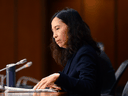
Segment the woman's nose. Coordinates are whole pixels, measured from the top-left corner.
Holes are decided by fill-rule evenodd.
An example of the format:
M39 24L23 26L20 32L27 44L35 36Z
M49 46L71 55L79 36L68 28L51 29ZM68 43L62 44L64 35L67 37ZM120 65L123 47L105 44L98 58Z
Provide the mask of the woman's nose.
M57 38L57 34L54 33L53 36L53 38Z

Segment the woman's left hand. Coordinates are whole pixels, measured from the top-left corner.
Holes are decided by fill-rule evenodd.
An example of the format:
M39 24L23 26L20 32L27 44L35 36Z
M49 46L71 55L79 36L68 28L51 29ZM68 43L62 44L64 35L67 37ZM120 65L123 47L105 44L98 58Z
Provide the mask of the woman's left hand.
M61 90L61 88L56 86L55 86L54 82L57 80L60 75L59 73L55 73L53 74L52 74L44 78L38 83L35 85L33 89L35 90L38 89L46 89L44 88L49 87L51 90L51 88L55 88L57 90Z

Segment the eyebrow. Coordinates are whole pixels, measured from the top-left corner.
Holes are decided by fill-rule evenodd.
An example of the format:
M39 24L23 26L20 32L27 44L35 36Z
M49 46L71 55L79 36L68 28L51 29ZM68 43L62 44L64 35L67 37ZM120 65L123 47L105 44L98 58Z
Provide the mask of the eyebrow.
M61 25L56 25L54 28L58 27L59 26Z
M59 26L61 25L57 25L55 26L53 27L55 28ZM52 30L53 30L53 29L52 28Z

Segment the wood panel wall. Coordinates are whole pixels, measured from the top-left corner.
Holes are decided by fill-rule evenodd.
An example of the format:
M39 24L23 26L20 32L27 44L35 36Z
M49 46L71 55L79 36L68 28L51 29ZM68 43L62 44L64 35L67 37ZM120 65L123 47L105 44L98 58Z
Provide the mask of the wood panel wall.
M116 34L117 38L117 63L118 65L116 66L119 66L123 61L128 60L128 1L126 0L118 0L117 5L117 36ZM119 85L124 85L128 80L128 75L127 77L128 71L128 67L127 69L121 78L119 82Z
M24 75L29 76L36 78L41 79L41 76L44 70L41 69L44 69L42 64L43 64L42 52L43 48L44 48L42 44L45 41L41 41L45 38L42 39L42 36L46 34L41 34L44 32L43 28L44 22L42 22L42 19L45 20L42 16L42 6L43 6L41 1L39 0L36 1L36 2L33 0L18 0L18 2L16 2L17 7L16 11L17 10L16 14L17 16L17 33L18 31L17 38L18 36L17 41L18 41L17 46L17 52L18 54L17 59L19 60L23 58L27 58L28 60L33 62L33 67L28 68L27 70L24 70L21 72L16 73L20 76Z
M100 0L102 1L94 0L83 0L83 18L85 22L89 25L91 30L92 36L97 42L102 42L104 44L105 50L105 51L111 60L111 61L113 65L113 68L115 64L114 60L115 62L114 53L115 53L114 48L115 47L114 44L114 5L113 7L114 3L114 0Z
M46 17L45 10L45 1L43 0L35 0L37 1L31 0L10 0L12 1L4 0L0 0L0 44L1 44L0 51L1 54L0 57L1 64L0 69L4 68L6 65L7 64L18 62L20 60L25 58L29 61L32 61L33 63L34 64L30 67L21 71L16 73L16 79L17 81L20 77L25 76L32 77L39 80L47 74L46 60L45 53L46 55L46 51L45 42L46 44L45 37L45 15ZM20 65L16 67L18 68L22 66L23 65ZM1 74L7 74L4 72L2 73L0 73Z
M127 52L128 46L127 44L128 40L127 35L128 35L127 31L128 23L128 11L127 13L128 5L128 1L124 0L68 0L10 0L12 1L4 0L0 0L0 46L1 44L0 51L1 55L0 56L0 69L5 68L6 64L13 63L25 58L29 61L33 61L33 65L29 68L25 69L21 71L16 74L16 78L18 79L23 76L27 76L35 78L39 80L43 77L53 73L53 72L57 72L62 70L63 68L55 63L56 62L52 59L50 50L49 46L50 42L50 37L52 36L51 29L50 19L54 13L66 7L72 8L78 11L82 17L85 22L90 26L92 36L97 42L101 42L104 43L105 47L105 51L106 53L109 57L115 70L119 67L119 66L124 60L128 59L128 50ZM126 71L123 75L119 83L119 85L124 86L124 85L128 79L127 74L128 70L126 70ZM0 73L6 75L5 71ZM20 64L17 68L21 66Z
M13 63L15 60L15 52L14 48L15 50L14 41L15 43L14 37L15 39L14 30L14 0L10 1L4 0L0 0L0 55L1 53L0 58L0 69L4 68L7 65L5 64ZM4 74L7 72L5 71L4 71L0 73L0 74Z

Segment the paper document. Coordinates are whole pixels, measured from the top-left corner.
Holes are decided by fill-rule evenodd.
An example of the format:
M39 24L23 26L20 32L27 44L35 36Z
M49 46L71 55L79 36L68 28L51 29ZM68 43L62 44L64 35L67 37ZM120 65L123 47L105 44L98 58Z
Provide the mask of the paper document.
M9 92L14 91L14 92L18 91L23 92L21 91L26 92L57 92L55 90L51 89L39 89L33 90L35 89L28 89L22 88L10 87L6 86L4 87L5 91L5 92Z

